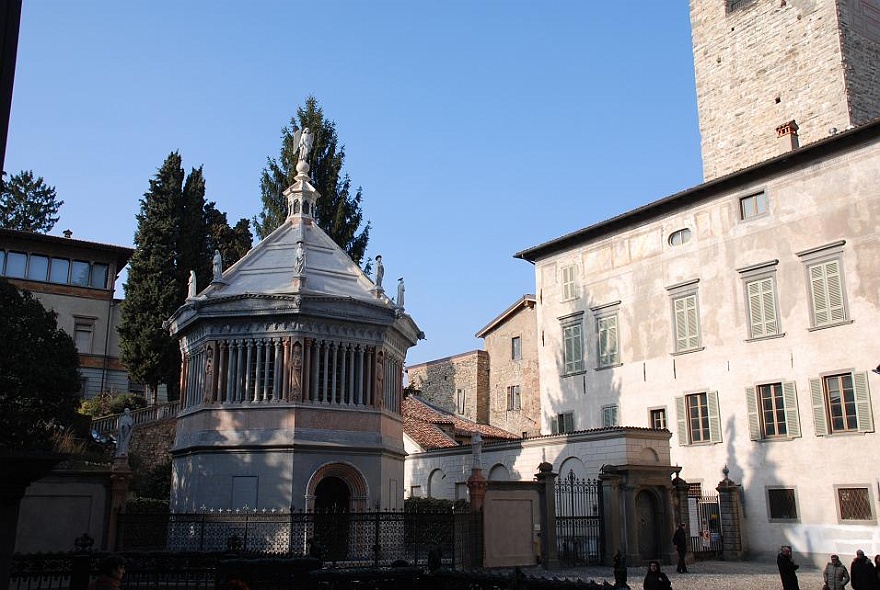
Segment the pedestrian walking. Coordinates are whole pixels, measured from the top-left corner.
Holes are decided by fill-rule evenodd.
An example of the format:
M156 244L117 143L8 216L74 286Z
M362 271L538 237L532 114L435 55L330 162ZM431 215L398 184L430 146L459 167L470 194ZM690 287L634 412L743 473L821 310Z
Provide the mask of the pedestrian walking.
M792 559L791 547L783 545L780 549L777 559L777 564L780 576L782 582L783 590L799 590L799 586L796 571L800 567Z
M859 549L856 553L856 556L851 563L850 571L851 581L851 588L854 590L877 590L877 576L874 564L866 557L863 550Z
M677 573L688 573L688 572L685 560L687 549L687 536L685 528L687 524L680 522L673 536L672 541L678 554Z
M826 566L823 573L824 581L823 590L845 590L845 585L850 582L850 577L846 567L840 562L838 554L831 554L830 561Z

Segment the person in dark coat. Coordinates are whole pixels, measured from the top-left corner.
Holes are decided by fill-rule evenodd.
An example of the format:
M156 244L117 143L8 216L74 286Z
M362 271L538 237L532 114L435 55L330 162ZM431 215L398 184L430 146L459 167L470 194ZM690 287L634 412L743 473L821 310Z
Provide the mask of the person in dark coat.
M89 590L118 590L126 569L126 561L124 557L114 554L110 554L102 559L99 564L98 571L98 576L93 580L89 586Z
M643 584L644 590L671 590L672 587L669 578L660 569L660 565L658 561L653 560L648 563L648 569Z
M877 590L877 576L874 565L865 555L862 549L857 550L855 559L851 562L850 573L851 590Z
M799 586L796 571L800 566L793 562L791 548L790 546L782 546L777 557L777 564L782 582L783 590L799 590Z
M675 546L678 556L677 573L688 573L688 572L685 560L687 549L687 537L685 528L686 524L682 522L679 525L672 538L673 545Z

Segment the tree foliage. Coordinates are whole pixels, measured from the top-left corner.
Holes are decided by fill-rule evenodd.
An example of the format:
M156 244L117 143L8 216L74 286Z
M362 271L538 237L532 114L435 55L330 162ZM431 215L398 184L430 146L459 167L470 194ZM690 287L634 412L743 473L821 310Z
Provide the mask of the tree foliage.
M47 185L41 176L35 178L32 170L18 172L19 173L2 182L2 190L0 190L0 224L2 228L41 233L47 233L52 229L59 219L58 212L64 201L58 201L55 187Z
M55 313L47 310L29 291L19 292L17 288L0 277L0 307L3 311L3 319L0 323L0 339L3 349L0 359L0 449L52 449L53 436L75 423L79 397L80 379L78 354L71 336L58 327Z
M205 201L206 184L202 168L193 168L187 176L182 166L182 158L178 152L171 152L149 184L149 189L141 200L135 242L136 250L131 259L119 330L122 359L135 379L146 384L153 393L162 382L167 385L170 399L177 399L180 358L178 345L162 325L186 299L190 269L195 271L198 285L204 288L211 280L211 259L215 248L220 249L228 266L250 247L251 237L248 220L242 219L233 229L228 226L225 213L217 211L215 203Z
M349 256L357 264L361 264L369 239L370 225L368 221L361 229L363 218L361 207L363 191L359 186L353 195L350 175L342 172L345 156L345 146L338 144L335 122L326 119L316 97L308 96L303 107L298 107L296 114L282 130L282 143L279 158L267 158L267 165L261 176L261 188L262 210L253 220L256 233L260 239L264 238L278 227L286 218L288 206L282 192L295 182L298 146L294 145L294 135L297 129L308 127L314 135L313 149L309 159L311 179L321 196L317 203L315 221Z

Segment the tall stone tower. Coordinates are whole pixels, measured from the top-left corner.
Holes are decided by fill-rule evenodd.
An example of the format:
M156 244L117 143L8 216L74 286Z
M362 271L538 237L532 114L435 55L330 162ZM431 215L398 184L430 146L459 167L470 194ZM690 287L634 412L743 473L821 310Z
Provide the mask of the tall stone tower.
M690 0L691 21L704 176L708 180L742 169L786 151L861 124L880 116L880 0Z

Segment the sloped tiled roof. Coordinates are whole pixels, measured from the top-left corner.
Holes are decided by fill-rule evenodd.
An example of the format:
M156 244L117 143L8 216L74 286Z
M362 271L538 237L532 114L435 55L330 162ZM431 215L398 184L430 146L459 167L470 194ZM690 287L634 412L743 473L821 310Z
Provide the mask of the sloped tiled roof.
M404 398L402 408L404 419L404 432L425 450L460 446L454 437L446 433L440 426L451 426L454 434L469 437L478 431L485 442L504 440L514 440L521 437L504 430L490 425L480 424L463 418L445 410L437 407L416 396L409 395Z

